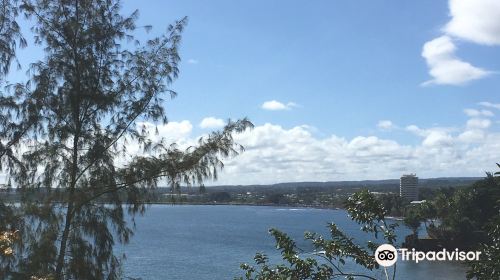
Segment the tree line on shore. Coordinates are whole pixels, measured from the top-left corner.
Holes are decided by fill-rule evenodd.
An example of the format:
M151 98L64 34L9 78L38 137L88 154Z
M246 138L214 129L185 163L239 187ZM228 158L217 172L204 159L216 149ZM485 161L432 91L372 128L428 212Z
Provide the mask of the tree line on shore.
M411 237L417 237L418 229L423 222L427 230L443 243L445 248L480 251L482 256L479 260L467 262L467 279L500 279L500 176L500 172L495 172L496 177L490 173L483 179L466 188L436 190L431 199L423 203L413 205L395 196L388 195L377 196L367 190L357 192L347 198L344 205L349 216L361 226L361 230L373 234L375 241L380 235L387 244L394 245L397 239L394 229L400 225L387 219L389 213L404 215L404 224L413 230ZM304 233L304 238L312 243L317 253L313 256L301 257L301 250L287 234L274 228L269 231L276 241L276 249L281 252L283 264L271 264L266 254L260 253L255 254L255 265L242 264L241 268L246 276L237 278L241 280L293 279L302 280L326 280L341 277L348 279L377 279L375 271L381 269L385 271L386 279L397 279L397 263L390 268L381 268L373 257L378 244L369 240L367 244L360 244L348 236L335 223L330 223L328 227L330 236L323 236L309 232ZM362 273L348 270L345 265L350 260L369 273ZM406 247L420 249L417 238L413 238L411 244L406 237Z

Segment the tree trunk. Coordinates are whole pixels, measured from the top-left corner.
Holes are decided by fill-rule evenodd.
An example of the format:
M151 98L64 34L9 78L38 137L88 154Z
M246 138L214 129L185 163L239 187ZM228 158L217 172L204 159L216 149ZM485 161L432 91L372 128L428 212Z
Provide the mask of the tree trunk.
M77 132L73 140L72 162L71 179L69 188L68 201L68 205L63 233L61 239L58 257L56 266L55 277L56 280L63 280L63 270L65 263L65 256L68 239L69 238L72 220L74 216L74 193L76 185L76 180L78 169L78 150L79 132Z
M67 209L65 225L61 239L61 240L57 262L55 274L55 279L58 280L62 280L63 276L62 271L65 263L64 258L65 260L65 254L71 226L71 221L73 216L72 211L73 213L73 203L71 200L68 205L68 209ZM72 194L70 194L70 197L72 197Z
M81 129L80 112L80 100L79 98L81 94L81 77L79 69L80 64L78 54L78 41L75 39L73 47L73 52L75 68L76 84L75 86L76 90L72 102L72 110L75 132L73 140L72 161L71 177L69 189L68 202L68 206L66 216L65 225L61 239L55 274L55 280L63 280L63 270L65 263L66 249L70 232L73 216L74 218L74 204L75 202L74 193L76 186L78 167L78 147ZM79 0L75 0L75 13L76 21L79 22ZM76 33L75 36L77 38Z

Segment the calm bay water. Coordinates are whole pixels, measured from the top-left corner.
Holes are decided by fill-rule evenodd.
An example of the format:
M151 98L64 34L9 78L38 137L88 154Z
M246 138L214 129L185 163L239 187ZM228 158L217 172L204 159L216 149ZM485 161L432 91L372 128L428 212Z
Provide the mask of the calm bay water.
M117 247L117 253L125 253L127 257L124 263L125 276L147 280L152 279L232 279L236 276L243 276L239 266L243 262L252 263L255 252L265 252L273 261L280 262L279 252L274 249L274 240L268 233L268 228L275 227L289 234L305 252L311 252L312 248L309 243L303 240L303 231L312 231L328 236L326 226L327 222L334 222L348 234L361 242L367 241L370 236L359 230L360 226L351 221L343 210L241 206L205 206L189 205L183 206L151 205L144 216L136 217L136 233L129 245ZM406 262L397 262L397 279L465 279L465 268L460 263L442 262L426 262L417 264ZM407 228L399 227L397 233L400 241L410 232ZM361 271L355 265L349 265L347 271ZM380 270L374 274L382 280L384 271Z

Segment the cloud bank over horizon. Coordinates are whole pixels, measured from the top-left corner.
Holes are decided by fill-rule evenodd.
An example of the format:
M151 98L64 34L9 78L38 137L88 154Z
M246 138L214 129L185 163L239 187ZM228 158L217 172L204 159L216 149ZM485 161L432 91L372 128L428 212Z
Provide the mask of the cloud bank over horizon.
M485 171L494 171L500 155L500 133L493 128L498 121L495 114L500 114L500 110L489 111L484 101L475 108L468 108L463 111L468 120L461 126L443 127L445 126L421 127L414 124L399 126L388 120L382 120L376 126L385 130L389 129L408 134L416 141L410 144L399 142L388 137L380 137L372 135L359 135L349 139L336 135L318 137L310 126L304 125L287 128L276 124L268 123L257 125L254 129L235 136L236 141L246 147L245 152L235 158L224 160L225 168L216 182L206 182L207 185L222 184L264 184L299 181L322 181L378 179L397 178L404 173L417 173L419 177L483 176ZM180 147L187 147L196 143L199 136L193 135L193 126L190 121L185 120L157 126L158 132L156 140L164 137L177 142ZM155 126L151 124L143 124L152 130Z

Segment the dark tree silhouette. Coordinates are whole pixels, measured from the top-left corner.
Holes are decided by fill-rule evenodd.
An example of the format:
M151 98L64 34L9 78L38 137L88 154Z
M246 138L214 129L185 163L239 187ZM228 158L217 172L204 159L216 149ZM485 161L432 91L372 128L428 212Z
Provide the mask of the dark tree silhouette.
M0 73L1 73L0 77L7 73L13 60L19 65L18 61L16 59L16 47L26 47L26 41L22 35L21 36L20 28L16 20L19 13L18 4L11 0L2 0L0 3Z
M491 190L487 195L493 198L490 204L493 208L491 212L493 214L489 222L486 227L488 232L489 239L487 243L480 245L480 250L482 254L479 260L470 262L468 263L469 269L467 272L467 279L496 279L500 278L500 195L498 191L500 187L500 180L498 180L500 176L500 171L494 172L494 177L487 173L487 181L490 185L490 189L496 187L497 191L495 195ZM500 163L496 165L500 168ZM480 202L484 204L484 201Z
M18 14L24 14L29 20L36 45L44 50L44 58L29 65L30 75L25 83L13 85L0 99L2 144L0 152L2 162L14 184L23 194L19 216L23 222L19 227L19 242L13 246L15 261L2 262L2 271L11 278L25 279L34 276L46 276L58 279L120 279L120 259L112 254L115 241L127 243L133 232L125 218L126 211L133 215L145 211L144 196L149 188L154 188L164 177L174 188L180 184L202 184L204 179L216 179L218 169L223 167L222 158L238 154L242 148L234 142L232 135L253 126L247 119L228 123L224 129L201 138L197 144L185 150L162 142L151 142L148 130L140 127L138 122L167 123L164 101L176 95L170 84L177 78L181 33L187 22L185 17L168 27L164 35L144 42L135 39L137 11L128 16L121 15L119 0L24 0L2 2L1 29L1 65L6 73L11 62L15 60L15 41L24 41L14 20ZM129 142L139 147L142 154L130 155L126 149ZM119 162L126 156L132 157L124 164ZM148 31L150 26L140 27Z

